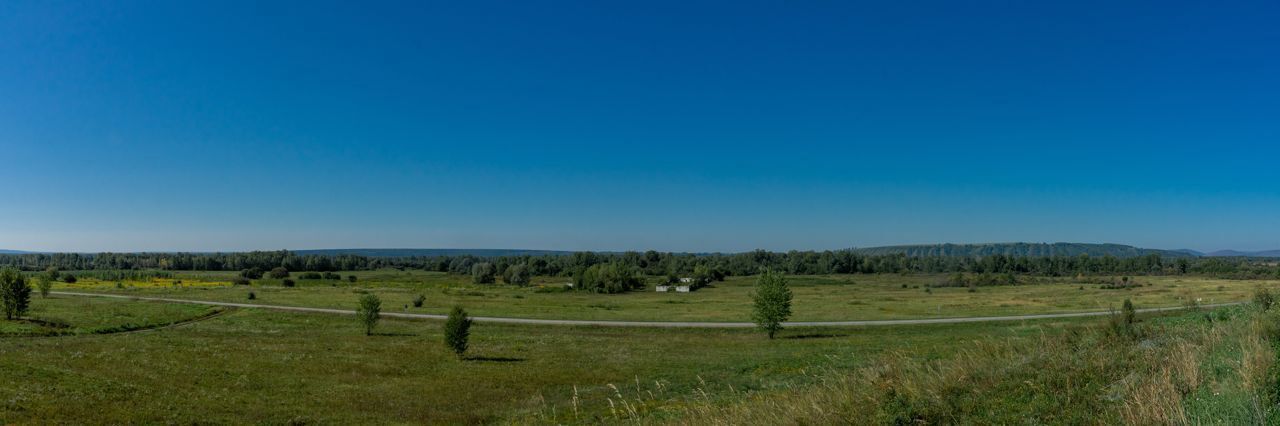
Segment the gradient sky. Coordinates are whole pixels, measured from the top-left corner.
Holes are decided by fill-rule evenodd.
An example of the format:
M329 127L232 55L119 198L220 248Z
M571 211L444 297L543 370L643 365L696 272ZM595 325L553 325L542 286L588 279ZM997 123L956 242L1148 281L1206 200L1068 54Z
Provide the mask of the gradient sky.
M220 250L353 247L432 247L706 251L828 249L911 243L1028 241L1112 242L1159 248L1276 249L1280 241L1280 2L951 1L851 2L408 2L110 1L104 2L0 1L0 177L5 201L0 209L0 248L55 251Z

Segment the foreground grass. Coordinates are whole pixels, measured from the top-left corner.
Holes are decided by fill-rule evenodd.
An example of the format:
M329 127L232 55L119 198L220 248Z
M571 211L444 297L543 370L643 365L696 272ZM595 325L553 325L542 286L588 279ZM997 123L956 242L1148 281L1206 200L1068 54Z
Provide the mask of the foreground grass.
M991 339L1018 341L1070 330L1077 322L1035 322L1011 324L971 324L863 329L789 330L772 342L748 330L659 330L580 327L544 327L479 324L473 327L471 358L460 361L441 345L440 322L384 320L374 336L366 336L352 317L240 309L209 320L144 333L38 338L0 338L0 417L0 423L453 423L588 423L617 420L632 414L672 420L689 401L733 402L740 392L768 392L811 385L828 371L853 371L891 351L922 360L950 358L973 341ZM152 308L152 304L120 301L96 301L90 312ZM618 401L619 392L646 394L644 401ZM67 302L37 300L37 305Z
M274 280L259 280L251 287L229 285L230 273L193 273L166 280L115 283L85 279L73 286L59 283L55 290L75 290L246 303L248 291L257 293L255 303L351 309L362 291L378 293L388 310L444 314L454 305L465 305L474 315L558 319L665 321L747 321L754 277L735 277L696 292L684 294L643 291L617 295L606 295L556 291L565 278L538 277L533 287L470 284L467 277L430 272L389 270L342 274L359 276L359 281L298 280L298 288L283 288ZM1138 277L1139 286L1128 289L1105 289L1099 284L1072 279L1024 278L1030 285L981 287L972 292L965 288L925 288L942 281L944 277L927 275L836 275L790 277L795 299L793 321L821 321L959 317L1095 311L1118 307L1126 297L1143 307L1181 306L1197 300L1202 304L1245 301L1256 287L1279 287L1280 281L1221 280L1203 277ZM413 308L410 302L420 294L427 298L423 308Z
M1100 325L1041 337L1027 341L988 341L968 346L952 358L925 362L908 354L892 354L852 372L832 374L818 384L783 391L739 392L740 403L724 404L710 399L689 404L676 420L638 416L640 420L696 424L1276 424L1280 420L1276 407L1276 346L1280 338L1280 315L1236 307L1147 320L1130 330Z

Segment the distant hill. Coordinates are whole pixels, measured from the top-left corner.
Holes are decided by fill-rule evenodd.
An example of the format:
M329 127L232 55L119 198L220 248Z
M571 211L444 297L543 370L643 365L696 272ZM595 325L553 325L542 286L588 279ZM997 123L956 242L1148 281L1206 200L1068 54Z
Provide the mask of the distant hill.
M1221 250L1206 254L1206 256L1213 257L1280 257L1280 250L1272 250L1248 252L1232 250Z
M29 252L16 250L10 250L0 249L0 254L27 254L31 252Z
M1100 257L1108 255L1120 258L1136 257L1154 254L1171 258L1183 258L1198 257L1194 254L1183 251L1149 249L1117 244L1050 243L992 243L988 244L947 244L890 246L852 249L856 252L869 255L905 254L912 257L954 256L961 257L976 257L994 255L1002 255L1020 257L1078 256L1083 254L1095 257Z
M293 253L300 255L321 255L326 256L349 255L356 255L370 257L423 257L446 256L464 256L468 255L482 257L519 256L529 255L533 256L546 255L567 255L573 253L566 251L514 249L402 249L330 249L292 250Z

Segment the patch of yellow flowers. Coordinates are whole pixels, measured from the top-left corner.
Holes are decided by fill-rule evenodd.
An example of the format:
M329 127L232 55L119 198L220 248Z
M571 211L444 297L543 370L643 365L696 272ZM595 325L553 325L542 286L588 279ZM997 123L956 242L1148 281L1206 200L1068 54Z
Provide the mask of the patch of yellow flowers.
M153 278L149 280L123 280L119 281L101 280L93 278L83 278L74 283L59 283L66 288L76 288L97 289L114 287L119 288L199 288L232 286L229 281L210 281L169 278Z

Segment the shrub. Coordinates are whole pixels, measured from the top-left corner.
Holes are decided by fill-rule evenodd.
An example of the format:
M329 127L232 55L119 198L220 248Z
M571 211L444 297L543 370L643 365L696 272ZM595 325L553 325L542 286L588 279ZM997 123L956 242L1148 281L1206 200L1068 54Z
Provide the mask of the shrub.
M19 318L25 314L30 304L30 299L31 289L26 282L25 278L17 269L9 267L0 270L0 305L2 305L6 319L11 320Z
M305 272L299 276L300 279L317 280L322 279L323 275L318 272Z
M286 268L282 267L277 267L272 269L269 273L269 277L273 279L281 279L290 277L290 272Z
M471 274L473 279L473 283L478 284L489 284L495 282L495 268L491 263L483 262L474 264L471 268Z
M48 278L50 277L43 275L39 275L35 277L37 288L42 297L43 298L47 298L51 290L52 285L53 281Z
M347 279L350 283L354 283L358 280L356 276L354 275L349 275L348 274Z
M254 300L256 299L256 295L253 291L249 292L247 297L249 301L250 300Z
M455 306L451 311L444 326L444 342L447 348L454 352L460 359L468 348L469 331L472 321L468 316L465 310L459 306Z
M258 268L253 268L240 271L240 277L252 280L253 279L261 279L263 276L263 271Z
M644 287L643 280L633 266L613 262L615 263L597 264L583 270L574 276L574 288L578 290L610 294L621 293Z
M1267 311L1275 304L1275 297L1270 291L1270 290L1264 287L1258 287L1254 290L1253 301L1256 306L1263 311Z
M325 272L323 275L323 279L330 280L341 280L342 276L339 274L331 272Z
M527 264L519 263L507 267L503 275L504 281L508 284L523 286L529 285L531 280L531 271Z
M231 281L233 285L250 285L251 283L250 279L247 278L243 276L238 276Z
M782 330L782 324L791 316L792 293L789 288L785 277L780 272L766 271L758 277L755 291L753 295L754 309L752 319L761 329L767 332L769 338L773 339L777 331Z
M365 328L366 335L371 335L373 330L380 318L381 301L377 296L371 293L368 293L361 296L359 300L359 308L357 311L357 317L360 322Z
M412 302L413 307L417 308L421 308L425 302L426 299L424 295L419 294L419 295L414 298Z
M285 278L281 282L282 286L285 287L295 287L296 284L294 280Z
M76 283L78 280L76 276L69 273L64 275L63 276L62 278L65 283L72 284Z
M1122 308L1124 320L1125 324L1130 326L1135 322L1136 318L1136 310L1133 304L1130 299L1126 298L1124 301Z

